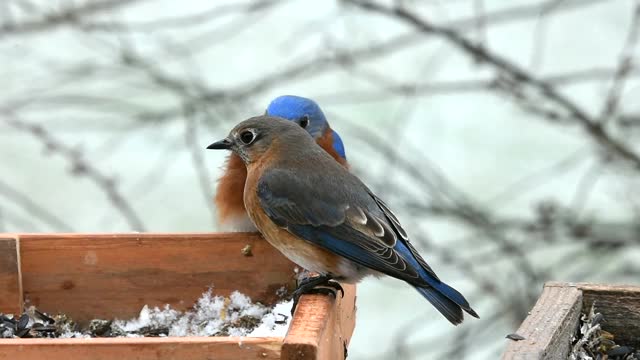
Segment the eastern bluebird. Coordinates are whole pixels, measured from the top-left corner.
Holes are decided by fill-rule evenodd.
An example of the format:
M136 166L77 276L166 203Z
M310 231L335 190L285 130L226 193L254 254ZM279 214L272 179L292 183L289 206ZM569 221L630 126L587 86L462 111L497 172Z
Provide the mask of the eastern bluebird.
M349 283L357 282L367 275L388 275L407 282L414 287L454 325L463 322L463 310L474 317L478 317L462 294L442 282L409 241L408 235L388 206L363 183L332 158L328 153L315 144L312 137L297 124L277 118L262 115L242 122L234 128L226 138L210 145L207 149L230 149L246 164L247 172L244 201L250 219L267 240L292 261L310 271L321 275L308 282L314 287L320 285L336 287L337 283L330 284L332 279Z
M269 105L266 111L266 115L283 118L297 123L309 133L323 149L342 165L346 167L347 163L344 146L338 133L332 130L321 109L313 100L297 96L285 95L274 99ZM255 228L247 216L243 200L246 176L246 167L240 158L232 153L227 159L224 172L219 181L215 198L218 222L222 230L247 231L255 231Z

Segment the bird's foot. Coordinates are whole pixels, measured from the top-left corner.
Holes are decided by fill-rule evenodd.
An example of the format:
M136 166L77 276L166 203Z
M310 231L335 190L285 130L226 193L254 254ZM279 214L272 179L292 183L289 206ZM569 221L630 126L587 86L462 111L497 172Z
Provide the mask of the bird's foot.
M305 278L299 281L297 289L293 292L293 304L291 314L293 315L297 306L300 297L305 294L320 294L337 296L337 292L340 291L343 298L344 296L344 290L340 284L332 279L332 277L328 275L322 275Z

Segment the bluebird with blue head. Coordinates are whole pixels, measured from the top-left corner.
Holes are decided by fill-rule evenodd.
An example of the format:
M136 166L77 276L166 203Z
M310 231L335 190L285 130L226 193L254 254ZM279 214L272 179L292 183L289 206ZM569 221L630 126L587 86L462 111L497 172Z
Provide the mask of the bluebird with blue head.
M385 274L404 281L411 285L454 325L463 322L463 311L475 317L479 317L462 294L443 282L412 245L406 232L388 206L363 183L332 158L328 152L319 147L302 127L290 121L268 116L250 118L236 126L226 138L210 145L208 149L228 149L238 156L246 166L247 176L243 200L250 219L267 240L293 262L320 275L301 284L295 295L310 291L320 285L341 288L334 280L354 283L369 275L379 276Z
M279 117L296 122L306 129L309 134L313 137L320 146L342 164L346 164L346 156L344 146L338 133L331 129L322 110L313 100L297 96L285 95L274 99L269 105L265 114L272 117Z
M340 137L330 126L324 114L318 105L313 100L299 96L285 95L276 98L271 102L266 110L266 115L285 119L295 123L308 132L319 145L339 163L348 168L344 146ZM215 202L217 209L218 222L222 230L247 231L256 231L247 215L243 201L243 195L247 173L245 165L238 156L232 153L228 158L222 176L219 181L215 198Z

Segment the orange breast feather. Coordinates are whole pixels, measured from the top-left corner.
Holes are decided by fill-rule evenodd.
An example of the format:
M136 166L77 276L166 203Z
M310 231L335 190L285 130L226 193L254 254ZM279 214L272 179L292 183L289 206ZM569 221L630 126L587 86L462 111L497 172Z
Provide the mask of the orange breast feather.
M334 143L333 135L333 131L329 128L327 128L321 137L317 139L318 146L319 145L338 162L346 168L348 168L348 165L345 159L338 154L333 147L333 141Z
M217 208L218 220L219 224L224 224L239 217L246 217L246 212L243 197L244 188L247 175L246 167L240 157L232 153L227 160L224 173L219 181L215 198L215 203Z
M231 154L227 160L224 173L219 181L215 198L215 202L217 209L218 223L222 225L241 222L247 216L243 199L243 194L247 177L247 171L245 166L241 159L235 154ZM333 149L333 132L329 127L318 140L317 138L317 143L329 154L344 167L348 168L347 162Z
M244 195L244 200L249 211L249 215L267 241L276 248L288 258L295 263L310 271L324 274L328 273L337 274L343 274L348 267L351 267L350 262L334 254L307 241L297 237L285 229L278 226L270 219L262 208L259 201L256 189L260 178L265 169L268 169L273 155L267 153L257 162L250 165L249 173L247 181L247 189L252 189Z

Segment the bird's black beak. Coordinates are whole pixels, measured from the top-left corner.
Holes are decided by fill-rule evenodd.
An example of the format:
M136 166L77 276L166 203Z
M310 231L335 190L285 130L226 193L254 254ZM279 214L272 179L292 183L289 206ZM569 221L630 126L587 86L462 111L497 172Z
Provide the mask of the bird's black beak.
M219 141L213 143L208 146L207 145L207 149L224 149L228 150L231 149L232 143L228 138L226 138Z

